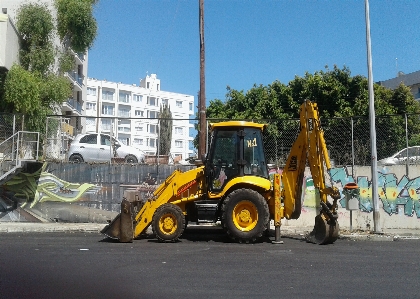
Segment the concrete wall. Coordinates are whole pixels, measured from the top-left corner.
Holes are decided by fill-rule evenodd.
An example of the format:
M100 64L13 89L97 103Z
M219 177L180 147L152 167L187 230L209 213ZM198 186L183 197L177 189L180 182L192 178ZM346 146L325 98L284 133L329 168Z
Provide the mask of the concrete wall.
M177 168L188 170L194 166L170 165L126 165L47 163L38 172L20 174L3 188L0 203L0 221L48 221L71 222L105 222L113 218L120 211L120 203L125 189L137 187L145 197L156 188L156 181L161 182ZM410 166L408 174L404 165L396 166L379 168L378 181L378 189L380 213L380 227L385 230L393 228L420 229L420 166ZM338 188L342 195L338 202L339 224L342 229L349 229L351 219L353 229L373 229L373 209L370 167L338 167L331 169L329 182ZM283 220L282 224L286 226L313 226L315 217L320 207L316 197L310 172L307 168L303 182L304 193L302 197L303 205L301 217L297 220ZM353 211L350 219L350 211L346 210L346 202L343 193L343 186L351 182L356 182L360 188L360 195L358 199L358 210ZM35 196L28 196L32 190L36 190Z

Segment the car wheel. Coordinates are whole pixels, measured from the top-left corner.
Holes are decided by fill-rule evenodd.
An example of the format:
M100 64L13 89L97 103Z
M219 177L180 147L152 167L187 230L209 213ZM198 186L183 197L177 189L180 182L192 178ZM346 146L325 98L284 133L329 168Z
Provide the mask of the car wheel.
M126 163L130 163L134 164L139 162L138 161L136 157L132 155L129 155L125 157L125 161Z
M76 163L80 163L84 162L83 157L81 155L77 154L74 154L70 156L69 161L72 162Z

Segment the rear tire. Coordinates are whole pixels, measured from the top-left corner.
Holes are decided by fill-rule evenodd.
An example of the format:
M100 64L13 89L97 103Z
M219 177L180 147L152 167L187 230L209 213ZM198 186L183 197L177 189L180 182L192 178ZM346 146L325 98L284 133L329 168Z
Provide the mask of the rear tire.
M79 163L83 163L84 161L83 157L81 155L77 154L74 154L70 156L69 160L70 162Z
M238 189L229 194L223 203L222 208L222 220L223 226L230 238L241 243L247 243L254 242L262 236L268 225L269 221L269 211L267 203L263 196L254 190L248 189Z
M152 229L157 239L162 242L176 242L182 234L185 228L186 224L185 217L180 207L170 203L166 203L157 208L153 216L152 221Z

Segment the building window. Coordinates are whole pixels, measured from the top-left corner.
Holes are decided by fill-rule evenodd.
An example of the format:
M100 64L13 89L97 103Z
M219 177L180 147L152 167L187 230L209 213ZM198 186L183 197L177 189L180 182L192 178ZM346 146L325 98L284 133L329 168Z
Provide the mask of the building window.
M111 120L109 119L102 119L101 122L101 126L102 130L109 131L110 131L111 127Z
M175 143L175 147L178 148L182 148L183 146L183 141L181 140L176 140Z
M91 110L96 111L96 103L94 103L86 102L86 110Z
M103 90L102 93L102 100L109 101L114 101L114 92L109 90Z
M176 101L176 107L181 108L182 108L182 101Z
M152 118L158 118L158 112L156 111L148 111L149 116L147 117Z
M118 140L120 143L128 146L129 144L129 138L121 137L119 137Z
M167 99L161 99L162 105L167 106L168 106L169 102L169 100Z
M136 124L135 127L135 132L138 133L142 133L143 131L143 125L139 124Z
M136 145L143 146L144 142L143 144L143 139L139 138L134 138L133 143L133 145Z
M157 101L156 97L150 97L150 95L147 99L147 104L151 106L157 106Z
M147 82L147 87L145 88L150 89L150 82Z
M135 116L142 117L144 116L144 112L141 110L135 110Z
M131 131L130 127L128 125L128 127L123 125L119 125L121 126L118 126L118 131L124 133L130 133Z
M158 131L157 125L148 125L148 132L150 133L154 133L155 135Z
M119 95L119 102L128 103L129 103L130 99L130 94L126 92L121 92L120 90Z
M95 118L87 117L86 120L86 126L88 127L95 126L96 122L96 119Z
M89 95L96 96L96 88L87 87L87 95Z
M114 113L114 106L112 105L107 105L103 104L102 107L102 114L105 115L112 115L113 117Z
M133 101L136 102L141 103L143 99L143 96L142 95L134 94L133 97Z
M189 105L189 110L192 111L193 111L193 103L190 102Z
M148 146L153 148L156 147L156 139L150 138L148 140Z
M119 108L118 111L118 116L121 117L130 117L130 112L131 112L129 108Z
M183 135L183 128L181 127L175 127L175 134L179 135Z

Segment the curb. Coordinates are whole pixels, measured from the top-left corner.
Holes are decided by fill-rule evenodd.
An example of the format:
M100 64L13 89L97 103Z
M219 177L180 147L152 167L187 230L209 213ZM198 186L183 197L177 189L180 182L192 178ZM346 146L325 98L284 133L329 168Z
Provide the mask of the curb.
M28 232L89 232L93 233L100 232L106 224L90 223L36 223L14 222L0 222L0 233L5 233Z
M98 233L108 224L106 223L64 223L50 222L46 223L18 222L0 222L0 233L19 233L34 232L38 233L63 232L75 232ZM420 231L416 230L399 229L377 234L369 231L362 231L352 232L344 230L339 234L339 239L358 241L388 241L411 240L420 240ZM312 230L312 227L299 227L283 226L281 229L281 235L285 237L298 235L302 238ZM213 225L199 225L200 227L211 226ZM274 231L274 225L269 228Z

